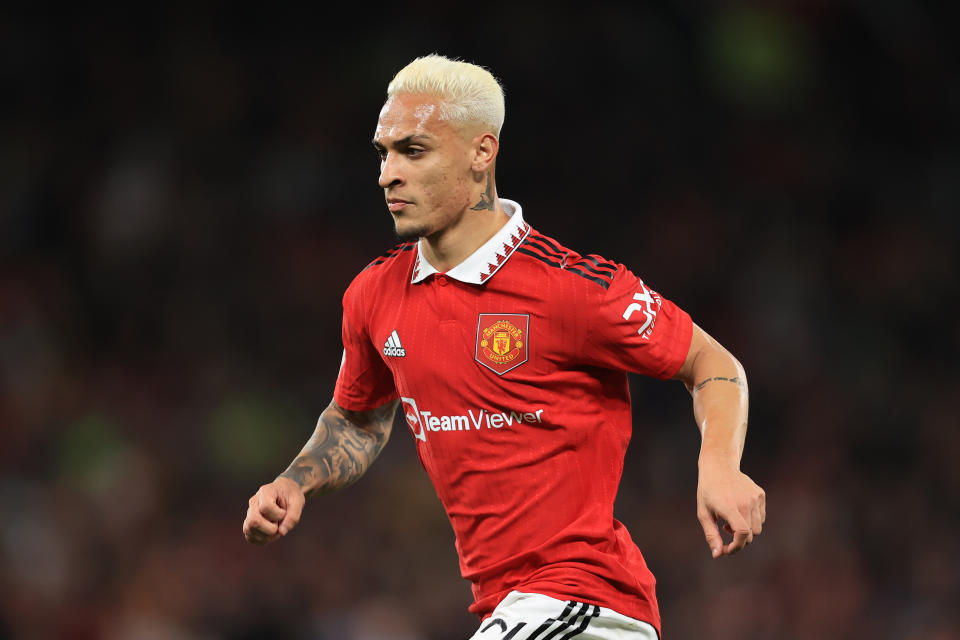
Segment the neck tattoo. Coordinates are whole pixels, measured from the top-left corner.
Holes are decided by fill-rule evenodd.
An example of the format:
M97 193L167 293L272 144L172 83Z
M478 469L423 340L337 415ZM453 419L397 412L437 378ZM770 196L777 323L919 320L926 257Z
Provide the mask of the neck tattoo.
M495 207L492 195L492 177L488 171L487 177L487 181L485 193L481 195L481 199L478 203L471 207L471 210L475 210L477 211L484 210L495 211Z

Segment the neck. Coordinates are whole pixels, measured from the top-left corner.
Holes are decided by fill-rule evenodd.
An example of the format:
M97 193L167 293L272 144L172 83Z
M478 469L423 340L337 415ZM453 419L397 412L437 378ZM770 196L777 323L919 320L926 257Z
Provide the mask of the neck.
M467 208L459 218L455 224L422 239L421 248L426 259L440 272L445 272L455 267L461 263L498 232L509 219L494 192L492 199L494 210L478 210Z

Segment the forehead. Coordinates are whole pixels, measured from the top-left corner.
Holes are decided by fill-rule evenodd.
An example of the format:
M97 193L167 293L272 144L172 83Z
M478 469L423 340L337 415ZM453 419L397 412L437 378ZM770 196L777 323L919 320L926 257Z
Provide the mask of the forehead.
M440 100L433 96L417 94L401 94L389 98L383 106L380 113L374 135L374 140L383 143L413 135L427 135L433 137L443 137L452 132L451 126L445 121L440 119Z

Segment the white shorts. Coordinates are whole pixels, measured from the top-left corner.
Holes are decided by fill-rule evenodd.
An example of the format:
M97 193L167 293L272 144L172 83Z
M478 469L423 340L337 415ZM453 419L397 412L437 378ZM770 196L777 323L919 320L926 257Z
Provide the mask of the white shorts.
M596 605L571 601L562 601L543 595L512 591L499 603L490 616L481 623L480 628L469 640L567 640L575 638L579 640L658 640L656 630L648 623L625 616L607 608Z

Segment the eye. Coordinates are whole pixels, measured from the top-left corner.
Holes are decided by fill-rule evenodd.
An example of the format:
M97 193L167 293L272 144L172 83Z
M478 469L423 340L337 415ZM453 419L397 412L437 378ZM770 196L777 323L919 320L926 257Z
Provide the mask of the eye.
M415 157L422 155L426 150L420 147L410 146L405 151L406 155L410 156Z

